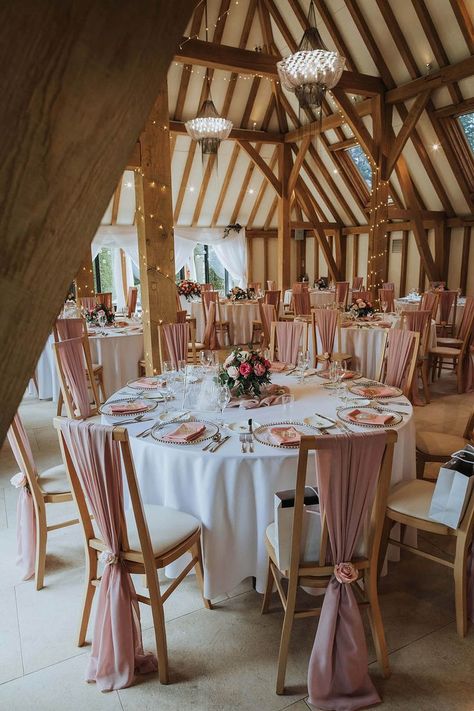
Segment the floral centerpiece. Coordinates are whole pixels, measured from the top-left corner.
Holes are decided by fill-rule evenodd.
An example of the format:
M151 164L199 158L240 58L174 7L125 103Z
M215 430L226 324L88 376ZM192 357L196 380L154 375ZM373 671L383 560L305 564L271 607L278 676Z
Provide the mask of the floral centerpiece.
M230 300L234 301L241 300L245 300L251 298L248 290L245 290L239 287L233 287L227 295Z
M219 384L228 386L234 396L253 395L259 396L262 387L270 382L270 369L271 363L258 352L253 350L247 350L237 347L228 356L220 369L217 377Z
M358 298L352 305L349 311L355 318L365 317L373 313L374 309L371 303L362 299Z
M92 308L85 308L85 318L88 323L92 325L98 326L102 325L101 322L105 317L105 325L112 325L115 320L115 315L113 310L108 308L105 304L101 303Z
M178 294L184 296L188 302L193 299L201 296L201 289L200 284L191 280L182 280L177 283Z
M321 277L316 281L316 285L319 290L323 290L328 288L329 283L328 282L328 278L326 277Z

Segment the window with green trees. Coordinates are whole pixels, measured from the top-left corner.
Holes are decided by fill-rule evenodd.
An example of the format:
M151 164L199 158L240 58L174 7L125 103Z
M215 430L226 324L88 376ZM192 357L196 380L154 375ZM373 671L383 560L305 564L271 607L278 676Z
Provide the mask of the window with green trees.
M372 187L372 173L370 165L366 155L360 146L356 145L347 149L346 150L355 166L369 189Z
M467 141L472 151L474 152L474 113L467 113L459 116L459 122L463 131Z

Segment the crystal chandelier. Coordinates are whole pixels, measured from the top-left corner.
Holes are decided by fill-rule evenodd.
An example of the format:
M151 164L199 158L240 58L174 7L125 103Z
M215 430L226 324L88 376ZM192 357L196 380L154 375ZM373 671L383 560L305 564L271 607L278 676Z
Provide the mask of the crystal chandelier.
M208 98L204 100L199 112L195 118L187 121L185 125L186 130L192 139L197 141L201 145L202 155L217 154L220 142L228 137L233 127L232 122L220 116L212 100L210 89L211 84L208 69L206 69L206 80L208 84ZM208 33L207 0L205 1L205 16L206 42L208 42Z
M313 0L311 0L309 9L308 22L309 26L305 31L296 52L278 62L277 67L280 82L285 89L295 94L298 99L300 107L316 109L321 117L321 106L326 90L334 87L338 82L344 69L345 59L336 51L331 51L326 48L316 27L316 19Z

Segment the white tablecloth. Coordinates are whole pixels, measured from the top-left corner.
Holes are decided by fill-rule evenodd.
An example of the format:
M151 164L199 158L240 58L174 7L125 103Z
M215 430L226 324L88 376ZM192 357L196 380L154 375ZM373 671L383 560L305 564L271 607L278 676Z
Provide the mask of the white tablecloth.
M143 503L165 505L193 514L202 522L205 581L205 596L213 598L232 589L248 576L255 576L257 590L263 593L266 571L265 530L274 517L274 495L276 491L294 488L298 453L275 448L255 442L255 454L241 454L239 438L236 434L214 454L201 451L203 445L178 446L158 443L149 437L144 440L133 436L144 430L145 423L128 425L136 470ZM339 399L330 395L315 375L304 384L299 384L293 376L273 375L273 382L287 384L295 398L292 419L299 419L318 412L334 418ZM392 476L392 483L415 477L415 427L411 408L407 407L404 422L397 427L399 438L395 448ZM223 419L228 422L251 418L262 424L285 419L281 405L251 410L227 409ZM172 578L184 566L182 561L166 571ZM314 483L312 470L308 476L308 483ZM216 413L209 413L208 419L216 420Z
M111 335L105 336L91 334L89 338L92 361L103 366L104 385L107 395L122 387L131 379L138 375L138 362L144 357L143 342L143 333L130 330L123 333L117 333L112 329L102 329ZM60 391L53 350L53 337L51 334L37 363L36 372L40 399L51 399L56 402Z
M421 297L417 299L404 297L395 300L396 307L397 307L401 310L407 311L418 310L420 305ZM466 299L464 298L458 299L456 310L456 326L459 327L461 321L463 316ZM452 316L452 310L451 312L450 319ZM439 318L439 315L436 317Z
M231 345L246 344L250 342L252 330L252 320L259 321L260 319L258 303L255 301L227 302L220 304L221 317L223 321L228 321L229 325ZM201 301L193 301L187 303L187 309L191 316L196 319L196 340L202 342L205 329L203 309ZM227 339L223 337L221 345L227 345Z
M314 308L321 308L333 303L335 299L335 290L325 290L311 289L309 290L311 306ZM291 302L292 294L292 290L290 289L285 291L284 298L284 304L288 306ZM348 303L352 303L352 290L349 288Z

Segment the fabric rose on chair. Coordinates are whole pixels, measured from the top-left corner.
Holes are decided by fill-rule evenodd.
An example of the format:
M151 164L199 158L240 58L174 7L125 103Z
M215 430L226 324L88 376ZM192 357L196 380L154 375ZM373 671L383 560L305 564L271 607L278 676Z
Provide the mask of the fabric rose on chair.
M358 572L351 562L344 562L335 565L334 570L334 574L337 581L342 584L350 584L358 579Z
M23 472L19 472L10 479L10 483L16 488L20 488L26 486L27 482L26 476L25 476Z

